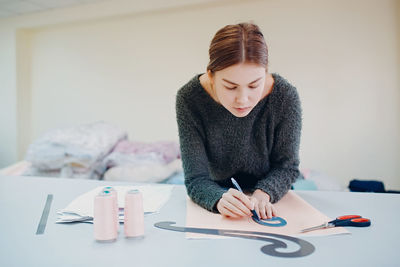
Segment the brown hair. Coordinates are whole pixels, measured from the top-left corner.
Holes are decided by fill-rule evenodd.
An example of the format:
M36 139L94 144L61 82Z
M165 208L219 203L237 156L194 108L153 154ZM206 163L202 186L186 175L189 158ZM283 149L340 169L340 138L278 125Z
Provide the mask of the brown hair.
M239 23L241 24L229 25L222 28L216 33L211 42L209 50L209 56L210 60L207 69L213 72L221 70L235 64L247 62L250 63L255 63L267 68L268 62L268 49L262 33L260 29L257 25L250 23Z

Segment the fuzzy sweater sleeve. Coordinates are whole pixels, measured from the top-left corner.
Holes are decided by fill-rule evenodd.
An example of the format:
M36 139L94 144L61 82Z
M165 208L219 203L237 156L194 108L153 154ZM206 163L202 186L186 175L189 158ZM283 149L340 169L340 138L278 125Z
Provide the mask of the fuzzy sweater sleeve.
M210 178L208 164L208 160L204 144L205 138L204 134L201 129L201 121L194 115L194 111L190 109L188 104L183 96L178 93L176 100L176 110L178 127L180 144L181 154L185 176L185 185L189 196L193 201L209 211L217 212L215 205L225 192L223 188Z
M255 189L260 189L269 194L271 198L270 202L275 203L278 201L287 193L291 186L299 176L300 173L298 169L299 163L299 157L298 153L299 149L302 124L302 113L300 100L297 92L295 88L291 88L282 102L281 111L281 116L279 121L275 127L274 134L274 145L273 145L270 157L271 168L267 175L256 184Z

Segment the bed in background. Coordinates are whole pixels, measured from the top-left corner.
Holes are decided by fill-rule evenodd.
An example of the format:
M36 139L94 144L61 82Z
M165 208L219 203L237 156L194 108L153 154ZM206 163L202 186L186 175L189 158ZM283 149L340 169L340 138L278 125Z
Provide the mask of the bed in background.
M109 175L105 176L104 180L115 181L140 182L149 182L173 184L184 184L184 174L181 165L181 160L173 161L173 166L166 167L166 170L157 170L153 171L148 169L145 167L139 167L136 169L130 167L125 171L122 167L118 167L114 170L111 169ZM301 171L305 179L300 179L295 182L293 186L293 190L310 190L333 191L348 191L344 188L333 178L316 170L310 169L302 169ZM0 170L0 175L15 176L19 176L26 175L27 170L31 167L31 163L27 161L21 161Z
M116 126L103 122L96 122L68 128L50 130L30 145L24 161L19 162L0 170L0 174L12 176L30 176L76 178L85 179L97 179L111 181L144 182L157 183L184 184L184 176L178 143L173 141L161 141L149 143L128 140L127 133ZM296 190L327 190L338 191L343 190L338 181L314 169L301 169L304 179L298 179L292 187Z

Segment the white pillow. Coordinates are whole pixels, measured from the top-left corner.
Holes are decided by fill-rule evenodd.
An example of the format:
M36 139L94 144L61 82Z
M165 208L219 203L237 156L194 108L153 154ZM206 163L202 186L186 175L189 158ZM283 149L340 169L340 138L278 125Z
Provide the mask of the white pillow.
M168 164L164 164L157 162L145 162L142 164L134 166L124 165L113 167L106 171L104 175L104 180L109 181L117 181L140 182L144 182L155 183L160 182L166 179L172 175L182 170L182 163L181 159L177 159Z

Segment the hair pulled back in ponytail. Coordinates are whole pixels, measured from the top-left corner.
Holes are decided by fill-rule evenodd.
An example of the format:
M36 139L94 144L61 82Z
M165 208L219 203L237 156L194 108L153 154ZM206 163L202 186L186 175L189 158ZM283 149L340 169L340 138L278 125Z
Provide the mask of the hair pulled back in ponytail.
M216 33L211 42L209 50L209 63L206 69L212 72L215 72L239 63L253 63L261 65L267 69L268 63L268 49L262 33L257 25L250 23L239 23L241 24L229 25L222 28Z

